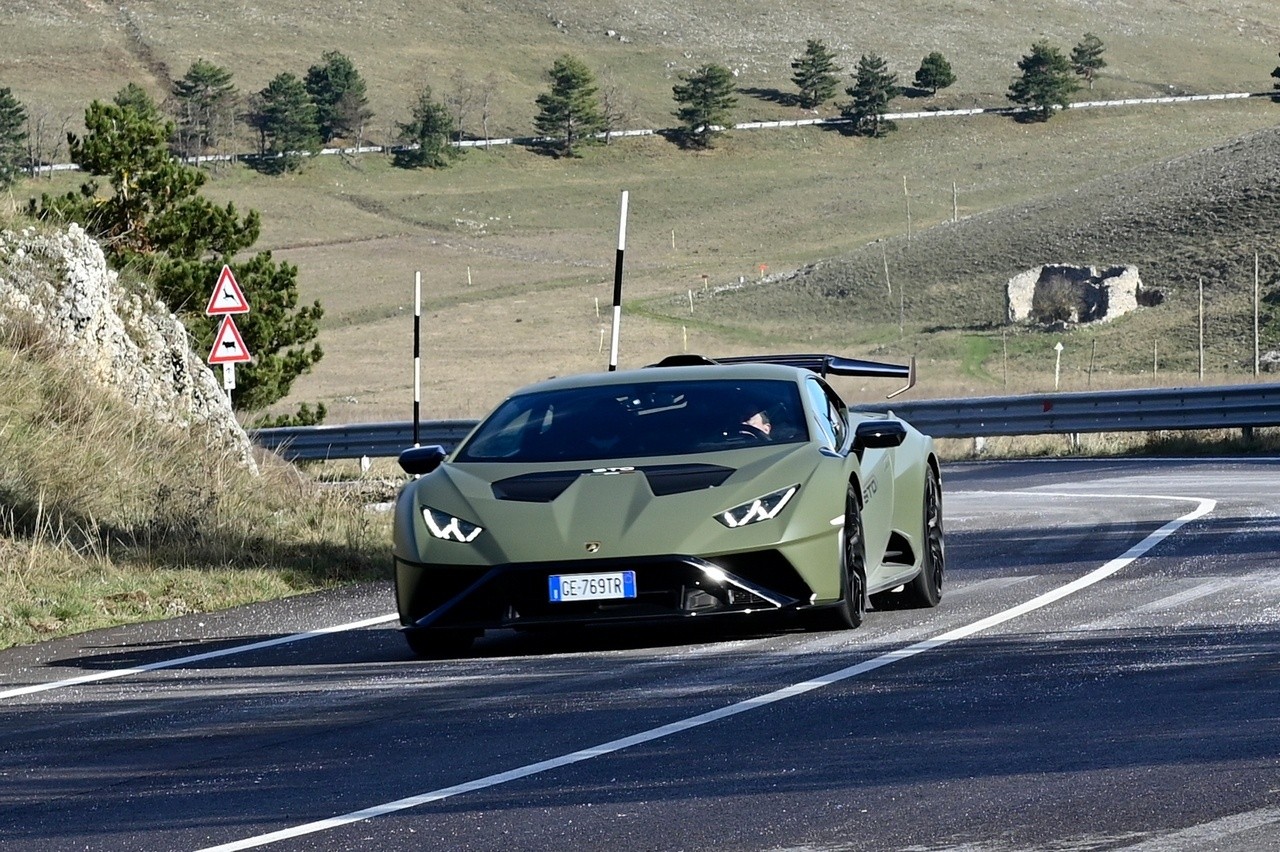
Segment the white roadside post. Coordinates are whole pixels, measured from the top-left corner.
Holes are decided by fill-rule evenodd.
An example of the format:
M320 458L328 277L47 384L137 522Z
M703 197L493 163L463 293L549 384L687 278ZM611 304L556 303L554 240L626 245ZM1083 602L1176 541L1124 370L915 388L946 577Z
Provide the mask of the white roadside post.
M623 263L624 259L629 191L622 191L621 202L618 244L615 260L615 268L610 357L608 371L617 371L620 330Z
M414 296L413 353L413 380L414 384L413 397L413 447L420 447L420 401L421 393L420 388L421 380L420 337L421 315L421 271L415 271ZM468 279L471 271L468 267Z
M210 316L222 316L208 360L211 366L218 364L222 366L223 386L227 392L229 401L236 385L235 376L235 364L249 361L251 356L231 315L248 313L249 305L229 266L224 264L205 311Z
M1063 344L1059 341L1054 348L1056 352L1055 369L1055 391L1059 390L1061 356L1062 352L1065 348Z

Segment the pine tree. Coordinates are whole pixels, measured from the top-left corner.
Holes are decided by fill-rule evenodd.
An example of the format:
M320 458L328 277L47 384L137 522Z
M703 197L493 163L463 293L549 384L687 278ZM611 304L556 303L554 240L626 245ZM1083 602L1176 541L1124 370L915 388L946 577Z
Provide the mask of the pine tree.
M1069 61L1061 52L1044 41L1034 43L1031 53L1022 57L1017 64L1023 75L1014 80L1009 89L1008 98L1015 103L1033 107L1038 120L1045 121L1052 115L1054 107L1066 108L1071 94L1078 90Z
M1105 48L1100 38L1092 33L1086 33L1083 38L1071 51L1070 62L1075 73L1087 80L1089 89L1092 90L1096 72L1107 66L1107 62L1101 58Z
M884 116L892 99L898 94L896 74L889 72L887 62L875 53L860 57L854 80L854 84L845 91L852 98L843 111L843 115L852 122L855 133L872 137L880 137L897 128L893 122L886 120Z
M805 52L790 63L793 70L792 80L799 90L798 104L805 109L814 109L832 98L835 94L838 84L838 77L842 69L835 63L835 56L821 40L808 40Z
M950 64L941 53L935 51L925 56L915 74L914 83L916 88L927 90L935 96L940 89L953 85L956 80Z
M605 123L599 100L597 84L593 75L583 62L567 54L555 61L548 73L551 83L551 90L538 96L535 101L539 111L535 119L535 127L541 135L558 137L560 150L563 156L574 157L575 144L602 131Z
M183 77L174 83L173 96L177 105L177 147L185 157L196 156L213 148L232 132L239 95L232 82L231 71L199 58L189 68Z
M136 258L164 249L156 232L182 232L190 205L205 179L203 174L173 161L166 146L174 125L161 119L151 99L137 98L140 89L126 87L111 104L95 101L85 110L85 136L68 134L69 157L84 173L109 180L111 195L99 198L99 184L94 179L82 184L79 193L69 193L59 198L44 197L42 212L55 213L68 220L77 221L104 243L104 251L115 266L124 266ZM228 253L240 250L245 244L238 242L228 247Z
M27 117L24 107L12 94L8 87L0 88L0 190L5 190L11 187L23 171L28 139L26 127Z
M364 126L374 113L368 108L366 84L351 59L336 50L322 53L322 64L313 65L308 71L305 80L305 87L316 106L316 117L322 142L327 143L338 137L354 140L358 145L362 138Z
M442 168L461 154L450 142L455 132L452 116L445 104L433 100L431 87L424 87L419 93L411 109L410 122L399 124L399 138L402 144L413 147L400 149L395 154L396 165L408 168L426 167Z
M681 81L672 87L674 98L679 106L674 114L681 123L681 141L687 148L708 149L713 146L713 134L724 131L716 129L728 124L733 110L737 105L732 74L727 67L711 63L682 76Z
M304 154L317 152L322 144L317 117L317 110L304 85L295 75L286 72L278 75L255 98L255 108L250 112L249 122L260 134L260 152L265 159L258 164L263 170L273 174L300 168Z
M128 108L145 121L155 122L160 120L160 110L154 99L138 84L131 82L120 89L113 98L113 103L123 108Z
M79 222L103 244L104 251L113 269L129 268L150 276L160 299L183 318L197 351L211 348L217 325L203 314L208 296L223 264L230 263L253 308L240 327L254 361L237 371L237 408L248 411L262 408L287 394L294 378L311 367L323 354L318 346L308 345L317 336L317 323L323 312L319 302L299 308L295 267L273 262L269 253L260 253L245 262L232 262L233 258L253 245L260 233L260 217L254 210L242 218L231 203L221 208L199 194L206 173L172 159L166 147L175 127L130 92L117 103L93 102L85 112L85 135L68 138L71 159L87 174L109 180L111 192L104 195L95 179L60 197L45 195L29 204L28 212L42 219Z

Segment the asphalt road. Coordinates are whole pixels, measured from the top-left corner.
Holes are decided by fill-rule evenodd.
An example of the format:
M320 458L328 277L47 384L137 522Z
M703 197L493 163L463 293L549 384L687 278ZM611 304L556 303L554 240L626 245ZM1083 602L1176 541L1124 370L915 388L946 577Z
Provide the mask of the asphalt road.
M856 632L804 633L782 622L761 629L587 630L570 636L487 635L467 659L414 661L393 627L390 587L380 585L84 636L0 653L0 849L395 849L1094 850L1280 850L1280 460L967 463L944 470L949 575L942 605L934 610L875 610Z

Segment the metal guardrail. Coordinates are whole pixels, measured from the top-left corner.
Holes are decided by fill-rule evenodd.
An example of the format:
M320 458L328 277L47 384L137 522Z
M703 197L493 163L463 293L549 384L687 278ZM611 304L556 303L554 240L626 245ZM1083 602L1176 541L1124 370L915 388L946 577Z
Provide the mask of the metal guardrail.
M1105 432L1247 428L1280 425L1280 384L1040 394L1004 397L908 401L855 406L862 411L891 411L922 431L938 438L968 438L1047 434L1075 434Z
M377 423L358 423L328 426L296 427L280 427L251 430L249 436L253 442L290 460L321 460L394 457L413 444L413 423L409 421ZM465 437L479 421L473 420L422 421L419 425L419 443L423 445L440 444L450 449Z
M1211 429L1280 426L1280 383L1251 385L1040 394L1014 396L902 401L853 406L858 411L890 412L935 438L968 438L1047 434L1076 434L1104 432ZM322 460L396 456L413 443L413 423L407 421L310 427L286 427L255 430L249 434L254 442L291 460ZM451 450L477 424L475 420L422 421L419 425L419 444L440 444Z

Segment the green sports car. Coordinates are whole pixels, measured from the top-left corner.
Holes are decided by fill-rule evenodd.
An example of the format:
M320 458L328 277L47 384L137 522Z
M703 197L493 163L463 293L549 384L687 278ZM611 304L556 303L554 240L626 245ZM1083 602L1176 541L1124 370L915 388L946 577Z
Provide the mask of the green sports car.
M414 478L398 494L394 523L394 568L399 617L410 647L421 656L461 653L486 629L747 616L789 610L813 628L853 628L861 623L869 598L892 595L905 605L934 606L941 600L944 558L939 464L931 438L892 416L852 412L823 379L828 375L914 377L912 368L826 355L796 355L719 359L680 355L643 369L557 378L521 389L501 403L450 455L437 446L406 449L399 462Z

